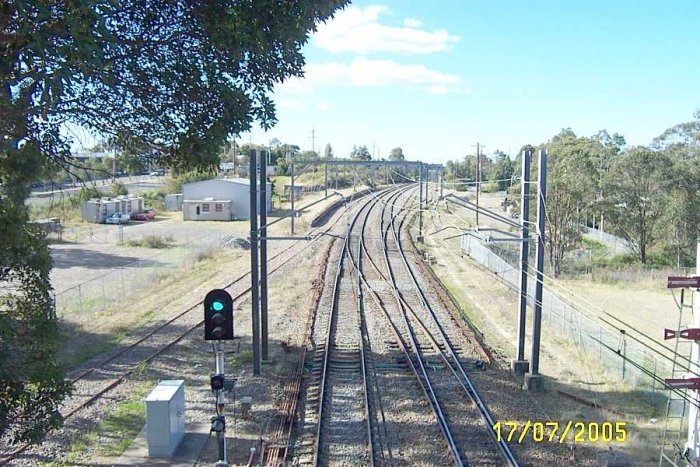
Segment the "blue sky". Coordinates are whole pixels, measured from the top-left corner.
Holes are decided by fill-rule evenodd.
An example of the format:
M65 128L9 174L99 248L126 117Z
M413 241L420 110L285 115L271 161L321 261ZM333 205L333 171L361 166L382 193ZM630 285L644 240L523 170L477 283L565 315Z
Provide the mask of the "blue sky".
M273 138L311 150L311 130L315 128L315 148L320 151L330 142L337 157L347 157L353 145L365 145L379 157L386 157L393 147L401 146L407 158L439 163L473 152L477 141L486 146L487 155L497 149L514 154L523 144L544 142L567 126L580 135L591 135L602 129L623 134L629 144L644 145L672 125L690 120L700 104L700 2L636 0L536 1L445 0L435 1L357 1L338 13L333 21L321 26L303 50L307 59L306 78L291 80L275 89L279 123L270 131L255 130L240 139L265 145Z

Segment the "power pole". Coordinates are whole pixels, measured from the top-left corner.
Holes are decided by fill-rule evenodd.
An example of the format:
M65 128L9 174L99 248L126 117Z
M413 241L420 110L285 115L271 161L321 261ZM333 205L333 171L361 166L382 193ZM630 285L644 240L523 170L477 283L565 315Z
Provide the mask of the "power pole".
M440 199L444 198L444 172L441 170L439 174L440 190Z
M538 196L537 227L536 266L535 300L533 318L532 341L531 370L525 376L524 383L528 390L537 391L541 390L543 385L542 377L539 373L539 357L541 330L541 322L543 291L543 278L545 235L544 237L545 226L546 173L547 157L545 149L540 149L538 160Z
M325 196L327 199L328 195L328 161L325 161L324 166L324 184Z
M522 166L521 189L521 223L522 231L520 251L520 276L518 334L516 358L511 361L511 368L514 373L520 377L529 371L529 363L525 358L525 345L527 298L528 272L529 242L529 202L530 198L529 189L529 182L530 166L532 154L531 150L527 149L523 151Z
M419 235L417 239L418 242L423 242L422 226L423 222L423 185L422 180L423 164L420 162L418 172L419 196Z
M236 140L234 137L233 144L233 155L232 160L233 166L233 170L234 178L236 175L236 169L237 149L237 145Z
M290 154L291 165L291 191L290 195L292 215L290 216L291 226L291 235L294 236L294 219L296 214L294 210L295 186L295 181L294 164L293 155Z
M476 208L475 212L476 220L476 229L479 230L479 200L481 188L481 171L482 167L481 160L481 149L486 146L481 146L479 142L477 142L476 147Z
M315 129L316 128L312 127L311 135L310 139L312 140L312 152L315 152Z
M260 156L260 186L259 191L260 227L260 294L261 334L261 358L265 361L269 360L268 347L268 284L267 261L267 201L267 178L266 174L267 170L267 151L261 151Z
M257 214L256 179L256 151L252 149L249 152L249 172L250 194L250 230L251 252L251 297L252 319L253 372L255 376L260 375L260 330L259 301L259 286L258 271L259 267L258 256L258 233Z

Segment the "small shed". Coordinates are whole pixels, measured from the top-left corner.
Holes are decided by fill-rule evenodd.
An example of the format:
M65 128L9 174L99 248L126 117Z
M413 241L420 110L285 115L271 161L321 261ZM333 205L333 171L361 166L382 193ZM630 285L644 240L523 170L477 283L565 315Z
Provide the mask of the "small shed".
M205 219L202 215L204 208L203 204L215 204L226 201L230 202L231 206L230 211L233 219L250 219L250 187L248 179L240 178L232 179L215 179L183 184L183 219L187 219L185 213L186 205L194 205L196 214L196 203L200 204L200 217L190 219L193 220ZM271 209L271 198L272 184L267 182L266 209L268 213ZM260 210L260 204L257 200L258 210ZM259 182L255 181L258 189ZM224 206L221 206L223 214ZM210 212L213 207L209 206Z
M144 206L143 198L127 195L123 195L115 198L94 198L80 204L81 217L84 221L98 223L102 223L105 218L115 213L120 213L133 214L142 211Z
M165 196L164 204L165 206L165 211L181 211L183 206L183 194L169 194Z
M232 204L232 200L219 200L212 198L207 198L202 200L183 200L182 206L183 216L183 220L209 220L228 221L233 220L234 216Z

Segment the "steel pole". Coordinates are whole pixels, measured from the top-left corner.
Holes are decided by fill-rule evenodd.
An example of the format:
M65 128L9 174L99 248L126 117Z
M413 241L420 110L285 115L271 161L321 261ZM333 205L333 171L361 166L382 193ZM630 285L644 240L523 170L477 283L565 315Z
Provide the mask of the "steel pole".
M292 158L291 165L291 192L290 196L291 204L292 215L290 219L291 219L291 235L294 236L294 221L295 215L294 206L295 190L295 186L294 181L295 183L294 163ZM293 157L293 155L289 157Z
M267 167L266 153L262 150L260 161L260 193L259 198L260 220L260 299L261 325L261 356L262 360L269 360L268 347L268 285L267 262L267 193L267 179L266 175Z
M480 146L477 141L476 162L476 192L475 196L477 209L476 214L476 229L479 230L479 214L478 210L481 185L481 174L480 151Z
M252 320L253 371L254 376L260 375L260 330L259 301L259 284L258 271L259 267L258 256L258 236L256 182L256 151L252 149L249 153L249 173L250 195L250 230L251 252L251 298Z
M423 185L422 181L423 173L423 166L421 162L418 169L419 175L418 173L419 195L419 236L418 241L421 242L423 241L422 227L423 221Z
M511 367L516 374L521 375L525 374L529 369L529 365L525 358L525 346L527 299L528 273L529 241L529 210L530 192L529 194L530 169L532 153L531 150L525 150L522 155L521 198L521 224L522 228L521 233L520 266L519 309L518 330L517 351L516 360L513 361Z
M547 155L545 150L541 149L539 153L538 164L538 207L537 216L538 220L537 227L536 268L535 299L533 317L532 340L531 371L526 375L525 380L528 389L536 391L542 389L542 381L539 372L539 359L541 328L541 323L543 292L543 269L544 265L545 229L546 174Z

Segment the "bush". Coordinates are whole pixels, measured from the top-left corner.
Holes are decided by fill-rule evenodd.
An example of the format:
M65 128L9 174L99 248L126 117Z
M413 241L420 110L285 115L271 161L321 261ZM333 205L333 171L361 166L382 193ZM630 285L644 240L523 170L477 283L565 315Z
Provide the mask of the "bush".
M141 247L159 249L167 248L171 247L174 240L171 236L163 237L154 235L151 235L135 240L128 240L123 244L130 247Z
M493 193L499 191L500 187L498 183L496 182L488 182L490 183L483 184L480 190L484 193Z
M128 190L125 186L125 185L119 182L116 182L112 184L111 188L112 192L112 196L117 197L115 196L127 195L129 194Z
M78 207L82 203L95 198L100 198L104 195L100 190L93 186L85 186L80 189L77 195L70 198L70 204L74 207Z
M140 195L144 200L145 205L158 211L163 211L165 207L165 203L164 201L166 194L165 190L159 189L161 190L142 192Z

